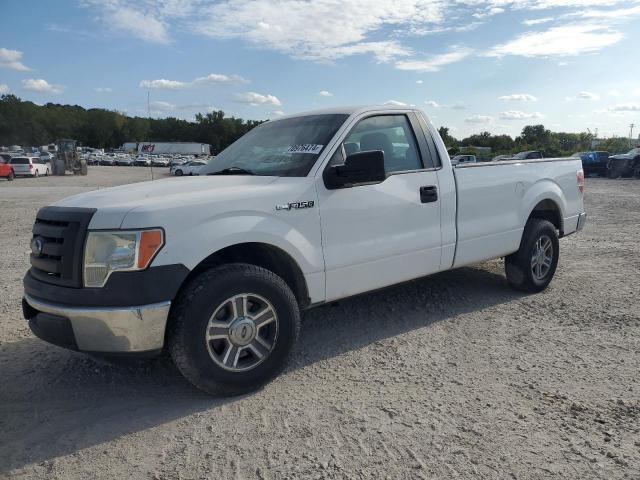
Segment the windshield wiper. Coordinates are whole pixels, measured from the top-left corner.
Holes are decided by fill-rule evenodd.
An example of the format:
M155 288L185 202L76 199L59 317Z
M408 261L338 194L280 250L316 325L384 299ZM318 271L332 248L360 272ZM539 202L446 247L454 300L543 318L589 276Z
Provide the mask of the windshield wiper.
M228 167L230 168L225 168L221 170L207 173L207 175L258 175L250 170L239 167Z

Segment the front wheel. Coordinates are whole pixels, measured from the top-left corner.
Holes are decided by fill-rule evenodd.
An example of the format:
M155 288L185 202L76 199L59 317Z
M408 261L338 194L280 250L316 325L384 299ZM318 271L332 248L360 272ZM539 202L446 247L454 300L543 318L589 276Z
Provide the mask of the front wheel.
M181 176L183 175L183 171L179 169L175 171L175 176Z
M180 293L172 309L168 333L169 350L175 364L182 374L198 388L211 394L235 395L255 390L279 374L285 367L291 350L297 338L300 322L300 315L297 302L290 288L279 276L268 270L252 265L236 263L210 269L195 277Z
M559 258L559 246L558 235L554 225L546 220L532 218L526 224L518 251L505 257L505 269L507 280L512 287L518 290L534 293L544 290L549 284L554 276Z

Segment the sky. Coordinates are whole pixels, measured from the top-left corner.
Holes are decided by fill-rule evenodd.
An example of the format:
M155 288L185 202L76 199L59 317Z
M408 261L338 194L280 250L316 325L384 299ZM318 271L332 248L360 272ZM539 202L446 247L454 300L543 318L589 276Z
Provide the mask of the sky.
M579 132L598 129L600 136L629 136L629 123L640 124L640 0L396 0L392 1L276 0L62 0L56 1L0 0L0 14L4 20L0 41L0 94L10 93L39 104L51 102L117 110L133 116L147 116L147 93L152 117L173 116L192 120L195 113L222 109L227 115L262 120L303 111L334 106L391 103L414 105L425 111L436 126L445 125L458 139L485 130L517 136L525 125L541 123L553 131Z

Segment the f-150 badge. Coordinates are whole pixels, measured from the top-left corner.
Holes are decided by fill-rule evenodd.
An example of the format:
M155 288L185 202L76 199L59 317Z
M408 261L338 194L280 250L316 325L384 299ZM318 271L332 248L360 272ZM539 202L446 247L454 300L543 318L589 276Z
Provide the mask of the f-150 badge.
M300 202L291 202L287 204L277 204L275 208L278 210L286 210L297 209L314 208L314 201L302 201Z

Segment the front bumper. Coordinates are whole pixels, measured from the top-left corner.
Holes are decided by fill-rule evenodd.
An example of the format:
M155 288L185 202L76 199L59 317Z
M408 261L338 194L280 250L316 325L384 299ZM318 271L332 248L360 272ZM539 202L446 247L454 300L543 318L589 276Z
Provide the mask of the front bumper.
M110 354L149 354L159 352L163 347L165 329L171 303L170 301L131 307L76 307L51 303L37 299L26 294L23 300L23 312L33 333L40 338L50 343L67 348L86 352Z

